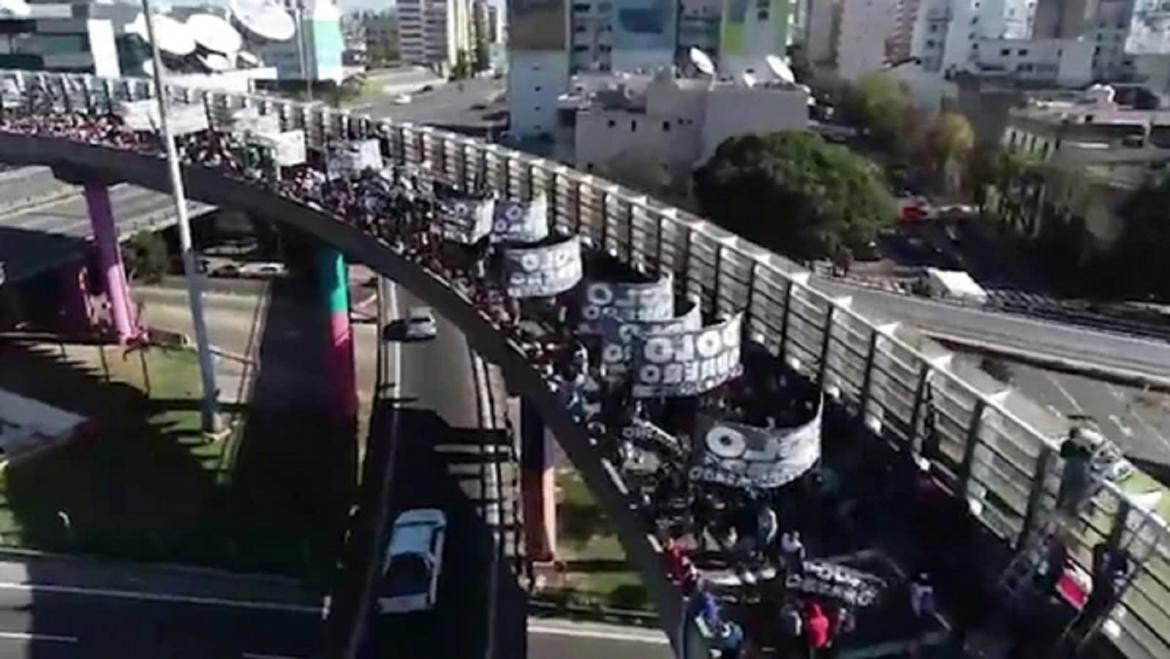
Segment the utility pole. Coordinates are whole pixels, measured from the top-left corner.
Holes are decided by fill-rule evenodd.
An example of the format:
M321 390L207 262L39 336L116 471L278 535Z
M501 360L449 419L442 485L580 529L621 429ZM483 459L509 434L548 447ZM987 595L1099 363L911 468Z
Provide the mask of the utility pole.
M142 0L148 39L151 45L153 68L152 72L159 115L159 123L171 180L172 192L179 232L180 246L197 349L203 393L201 413L202 429L207 433L217 433L221 430L218 412L218 395L203 308L201 275L197 271L181 172L175 145L168 118L168 106L163 79L163 67L154 29L153 16L149 0Z

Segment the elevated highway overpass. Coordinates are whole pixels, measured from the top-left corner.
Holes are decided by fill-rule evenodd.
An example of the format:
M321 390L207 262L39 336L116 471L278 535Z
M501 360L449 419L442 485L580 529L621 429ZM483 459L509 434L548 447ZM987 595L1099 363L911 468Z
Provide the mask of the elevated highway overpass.
M91 236L91 226L85 201L79 188L58 180L48 167L24 167L0 173L0 263L4 265L2 282L15 283L54 269L64 263L78 258ZM141 231L161 229L175 224L173 201L169 195L130 185L111 186L110 199L120 238L125 239ZM215 207L193 201L189 206L191 216L195 217Z
M881 439L928 462L939 483L968 506L976 519L1007 545L1015 545L1051 510L1060 461L1055 442L1003 405L997 397L981 391L880 322L810 287L785 261L698 218L560 165L433 129L389 122L268 98L176 89L179 99L205 102L216 114L247 106L278 115L286 128L304 128L311 146L319 149L328 139L377 138L392 158L403 164L431 163L434 174L462 186L476 167L487 171L487 185L508 198L531 199L541 193L548 199L551 224L635 269L673 277L710 315L743 312L748 332L834 398L836 407ZM481 315L442 273L419 266L395 249L324 211L206 167L187 166L186 176L192 198L292 224L400 283L458 326L476 351L501 367L509 388L538 409L543 420L616 523L626 554L644 575L668 634L675 634L682 610L678 592L662 575L657 545L640 520L639 503L625 485L619 470L599 450L597 439L573 420L510 335ZM1138 533L1161 546L1141 567L1136 587L1127 596L1111 640L1127 655L1156 657L1170 655L1167 573L1164 528L1119 488L1107 484L1097 511L1081 520L1097 537L1125 537ZM123 180L162 191L168 186L157 155L76 142L63 138L8 133L0 135L0 158L14 162L63 166L107 180ZM10 73L27 86L143 99L147 86L133 81L104 81L55 75ZM928 430L922 421L927 415L937 420ZM81 98L74 107L85 107L93 99Z

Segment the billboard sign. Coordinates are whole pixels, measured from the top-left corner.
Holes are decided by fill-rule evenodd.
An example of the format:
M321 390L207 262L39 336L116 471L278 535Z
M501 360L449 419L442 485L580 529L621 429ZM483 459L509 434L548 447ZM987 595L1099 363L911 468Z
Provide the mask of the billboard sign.
M129 130L141 132L157 132L159 123L159 117L157 103L153 98L139 101L127 101L119 104L117 112ZM172 103L168 108L168 125L174 135L183 135L207 130L209 126L206 112L202 105Z
M491 241L497 242L529 244L539 242L547 238L549 232L546 199L542 193L529 202L510 200L498 200L495 204Z
M575 236L559 243L536 247L504 249L504 267L505 289L510 296L518 298L553 296L570 290L581 280L583 271L579 238Z
M742 332L742 312L724 321L701 329L650 335L636 339L633 351L634 370L631 395L638 398L691 396L706 392L739 375L742 370L740 359Z
M821 560L807 560L802 563L802 570L798 572L794 571L785 577L785 588L791 591L800 592L834 599L853 607L861 608L871 606L877 602L886 585L884 580L876 576L838 563Z
M819 408L816 417L797 427L769 429L702 416L696 425L694 443L696 453L694 466L689 470L691 479L747 489L774 488L790 483L804 474L815 465L821 454L821 413Z
M289 131L270 133L257 132L249 135L249 141L258 144L271 150L273 161L280 166L295 166L305 163L307 159L306 141L303 129Z
M465 244L475 244L491 233L495 202L494 198L466 198L448 197L440 200L441 224L441 233L446 239Z
M379 141L375 139L345 142L335 145L329 150L326 168L328 175L331 179L355 177L368 169L381 170L383 165Z
M671 320L674 316L674 298L672 277L669 273L655 282L630 283L618 282L589 282L582 291L580 332L604 332L603 321L608 319L621 323L626 322Z
M619 381L623 379L632 360L634 346L639 338L660 334L701 330L702 320L699 306L694 304L682 316L665 320L620 321L612 317L602 318L602 343L601 360L606 366L607 378L611 381Z

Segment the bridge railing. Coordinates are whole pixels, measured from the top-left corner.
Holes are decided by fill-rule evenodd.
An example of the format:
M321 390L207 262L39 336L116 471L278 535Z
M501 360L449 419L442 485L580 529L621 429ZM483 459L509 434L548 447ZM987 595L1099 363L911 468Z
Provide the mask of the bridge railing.
M745 311L747 328L800 373L819 384L866 427L895 448L925 460L941 485L967 501L973 514L1008 545L1015 546L1053 510L1062 463L1056 451L1061 438L1046 436L1012 411L999 398L981 391L901 338L880 321L860 315L843 299L832 299L808 286L807 273L800 267L691 214L564 165L464 136L428 127L367 118L344 111L267 97L176 87L168 92L178 101L204 103L213 124L222 128L234 110L247 107L279 116L283 129L304 129L310 146L319 148L331 139L379 137L391 159L401 164L428 165L432 172L459 186L481 183L509 197L527 199L544 194L555 227L584 236L592 245L649 274L670 272L686 291L700 300L705 312ZM1107 636L1129 657L1170 657L1170 563L1165 522L1139 506L1114 484L1107 483L1083 517L1072 557L1087 569L1092 546L1105 540L1131 548L1143 561L1135 582L1105 628ZM145 81L104 80L77 75L9 71L3 74L26 88L63 89L77 107L103 107L112 101L147 98L151 92Z

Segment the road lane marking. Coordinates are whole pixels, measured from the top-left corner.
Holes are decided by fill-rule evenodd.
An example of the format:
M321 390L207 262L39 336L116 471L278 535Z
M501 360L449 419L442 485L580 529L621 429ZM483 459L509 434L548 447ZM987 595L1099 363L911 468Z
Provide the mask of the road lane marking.
M253 600L236 600L214 597L101 588L94 588L53 584L39 584L8 582L0 582L0 590L6 590L33 593L37 592L78 595L148 601L216 606L260 610L267 610L320 615L324 610L324 605L315 606Z
M664 636L655 636L648 633L640 634L629 632L610 631L601 629L574 628L533 624L529 623L528 632L533 634L587 638L621 641L628 641L659 645L668 645L670 641Z
M1126 437L1133 437L1133 432L1131 428L1123 424L1121 420L1118 415L1114 414L1113 415L1109 415L1109 419L1113 422Z
M78 638L74 636L50 634L20 632L0 631L0 640L37 641L75 644L78 642Z
M1070 404L1075 412L1082 413L1081 405L1079 403L1058 380L1058 378L1046 373L1045 376Z

